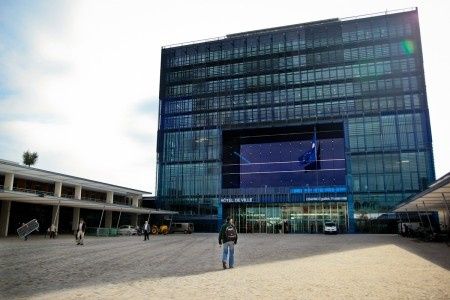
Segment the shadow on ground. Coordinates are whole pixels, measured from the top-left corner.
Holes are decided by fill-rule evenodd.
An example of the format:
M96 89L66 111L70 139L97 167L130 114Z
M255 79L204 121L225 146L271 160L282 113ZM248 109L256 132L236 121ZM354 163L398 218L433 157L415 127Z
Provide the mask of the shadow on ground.
M172 276L185 276L221 270L221 249L218 243L216 234L206 234L199 233L190 235L151 236L150 241L144 242L141 237L98 238L86 237L85 246L76 246L72 237L65 236L52 240L36 237L26 242L13 238L0 240L0 298L26 297L59 290L107 284L130 282L139 280ZM332 236L301 234L291 235L241 234L236 249L236 266L242 266L260 264L327 254L387 245L396 245L450 271L450 249L445 244L423 243L394 235L344 235Z

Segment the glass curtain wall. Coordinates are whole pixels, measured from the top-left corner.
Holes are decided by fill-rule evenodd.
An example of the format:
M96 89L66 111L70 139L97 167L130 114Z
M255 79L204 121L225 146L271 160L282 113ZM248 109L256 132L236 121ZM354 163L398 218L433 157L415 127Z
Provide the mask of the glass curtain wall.
M217 218L220 211L222 152L222 130L297 126L340 122L344 127L346 182L349 189L349 211L367 215L387 212L410 195L424 189L435 179L428 108L417 9L400 13L389 13L372 17L343 20L336 19L241 34L232 34L220 40L163 48L162 53L160 96L160 119L158 137L158 205L162 208L178 210L182 214ZM244 215L252 229L274 231L274 219L260 220L261 212L254 207ZM295 227L319 229L320 220L308 218L293 222ZM307 208L314 213L325 210L318 204Z
M341 233L347 232L348 228L348 221L347 204L340 202L323 202L319 203L297 204L268 204L264 203L258 204L239 204L229 205L225 211L226 215L232 217L239 233L269 233L273 234L280 233L322 233L325 221L331 221L335 222Z

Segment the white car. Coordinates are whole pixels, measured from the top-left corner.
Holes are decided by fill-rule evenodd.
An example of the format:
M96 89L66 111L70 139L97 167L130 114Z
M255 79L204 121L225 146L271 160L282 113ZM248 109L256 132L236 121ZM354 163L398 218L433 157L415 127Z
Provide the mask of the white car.
M336 224L333 222L325 222L324 233L327 234L337 234L338 232Z
M129 236L138 234L136 228L130 225L123 225L119 227L118 232L119 235L127 235Z

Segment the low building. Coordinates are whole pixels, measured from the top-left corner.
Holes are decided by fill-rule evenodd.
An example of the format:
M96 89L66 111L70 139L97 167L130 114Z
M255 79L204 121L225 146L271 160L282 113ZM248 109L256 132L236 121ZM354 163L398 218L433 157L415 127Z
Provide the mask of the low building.
M80 218L84 219L89 227L114 228L124 224L135 226L142 223L138 219L149 219L151 214L166 215L171 215L176 212L152 209L142 207L142 199L144 194L151 194L150 192L133 189L73 176L25 166L10 161L0 160L0 200L1 204L0 217L0 236L5 237L9 234L14 234L20 225L36 218L40 225L40 231L44 232L54 223L60 233L71 233L75 230Z

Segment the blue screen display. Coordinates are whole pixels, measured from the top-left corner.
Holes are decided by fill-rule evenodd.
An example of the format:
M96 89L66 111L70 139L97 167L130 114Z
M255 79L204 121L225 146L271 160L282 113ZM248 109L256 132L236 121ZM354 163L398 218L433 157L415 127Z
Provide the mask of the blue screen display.
M331 186L345 185L345 161L344 140L342 136L320 134L314 139L314 134L287 135L282 138L276 137L271 141L270 137L264 137L248 139L240 137L239 144L223 154L228 156L227 164L223 166L224 187L236 188L279 187Z

